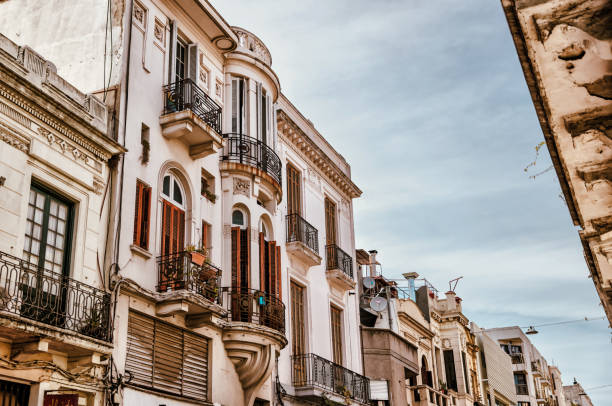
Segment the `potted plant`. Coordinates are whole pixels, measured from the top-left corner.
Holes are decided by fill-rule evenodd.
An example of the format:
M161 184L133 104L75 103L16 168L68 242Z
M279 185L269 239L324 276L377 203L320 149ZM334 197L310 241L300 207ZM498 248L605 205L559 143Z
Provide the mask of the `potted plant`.
M189 245L186 247L186 251L190 254L191 258L191 262L198 266L202 266L206 259L206 255L201 251L203 250L197 250L194 245Z
M441 390L444 394L448 394L447 384L444 382L440 380L439 382Z

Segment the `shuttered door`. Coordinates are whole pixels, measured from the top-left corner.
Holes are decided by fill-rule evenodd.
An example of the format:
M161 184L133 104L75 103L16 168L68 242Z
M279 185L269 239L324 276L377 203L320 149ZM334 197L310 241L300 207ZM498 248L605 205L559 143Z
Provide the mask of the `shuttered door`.
M232 320L239 321L250 322L252 313L252 304L246 295L248 295L250 283L250 249L249 228L243 229L233 226L232 231L232 316Z
M336 364L343 365L342 337L342 311L334 306L331 306L331 318L332 340L333 360Z
M329 198L325 198L325 214L326 236L326 245L336 244L336 206Z
M150 203L151 188L139 181L137 181L136 196L135 208L134 229L133 243L138 246L144 249L148 249L149 233Z
M128 326L128 345L125 369L132 374L131 384L181 396L204 400L208 400L208 339L204 337L191 333L180 328L138 313L130 312Z
M129 317L128 326L127 355L125 369L129 371L132 375L131 383L140 386L153 387L153 350L154 320L136 313L130 312Z
M305 336L304 313L304 307L303 288L292 281L290 285L291 307L292 344L292 355L297 356L305 355ZM301 357L295 357L293 360L293 382L298 385L306 383L306 375L305 371L306 365L305 366L306 360Z
M185 212L169 202L163 199L162 228L162 255L170 254L182 251L184 248Z
M288 164L287 167L287 204L288 214L300 214L301 202L301 198L300 177L300 173L297 169L292 166ZM298 224L294 221L294 225Z

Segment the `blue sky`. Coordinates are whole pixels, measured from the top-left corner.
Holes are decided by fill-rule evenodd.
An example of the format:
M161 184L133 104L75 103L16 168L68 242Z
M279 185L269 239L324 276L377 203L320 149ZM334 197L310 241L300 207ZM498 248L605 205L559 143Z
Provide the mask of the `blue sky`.
M543 138L499 0L450 1L446 0L282 0L213 0L213 4L230 24L241 26L257 34L271 50L274 69L280 78L282 90L352 166L353 179L365 193L354 203L357 247L378 250L385 275L395 278L408 271L417 271L444 292L450 279L464 275L457 288L466 315L482 327L520 326L604 315L587 270L577 235L553 171L532 179L522 169L535 158L534 148ZM604 320L543 328L531 340L548 360L559 366L568 385L575 376L586 389L612 383L608 367L612 364L611 335ZM596 405L611 405L612 387L589 392ZM551 162L544 150L534 172L546 169Z

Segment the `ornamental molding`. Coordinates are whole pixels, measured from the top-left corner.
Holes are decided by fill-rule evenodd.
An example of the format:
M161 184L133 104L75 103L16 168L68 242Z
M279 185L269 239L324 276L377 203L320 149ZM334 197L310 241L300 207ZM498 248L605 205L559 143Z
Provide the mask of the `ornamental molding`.
M284 141L310 160L317 171L328 179L329 183L336 185L345 195L352 199L361 196L362 192L342 170L337 166L283 110L278 110L277 117L278 134Z
M241 194L247 197L249 197L250 194L251 184L249 180L247 180L233 177L233 193L234 195L239 194Z
M0 126L0 140L12 146L25 153L28 153L30 146L30 141L25 137L1 125Z
M37 105L33 104L23 96L13 91L4 83L11 79L7 74L0 72L0 95L4 98L50 127L103 161L108 161L112 155L97 146L93 143L89 141L83 136L73 131L54 117Z
M251 33L243 29L236 27L232 27L232 30L237 34L239 41L239 47L246 49L252 53L259 59L269 66L271 65L272 61L271 55L269 51L262 41L258 37Z

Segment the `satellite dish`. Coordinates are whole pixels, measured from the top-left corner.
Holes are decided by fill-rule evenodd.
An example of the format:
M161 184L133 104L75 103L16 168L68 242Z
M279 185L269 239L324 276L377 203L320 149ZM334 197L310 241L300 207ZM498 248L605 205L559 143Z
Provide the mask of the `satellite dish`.
M370 289L374 287L375 285L375 281L373 278L369 277L365 277L362 282L365 288Z
M383 311L387 306L387 300L382 297L379 296L372 298L370 302L370 306L374 311L379 312Z

